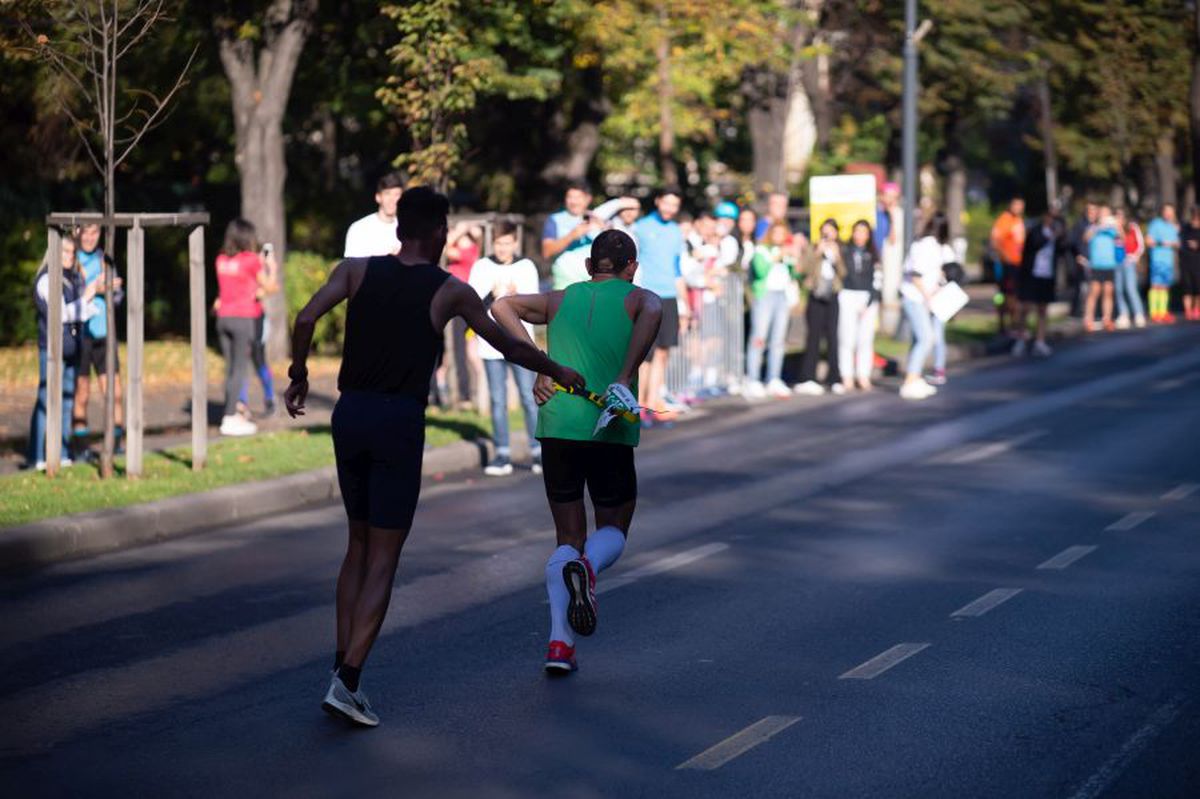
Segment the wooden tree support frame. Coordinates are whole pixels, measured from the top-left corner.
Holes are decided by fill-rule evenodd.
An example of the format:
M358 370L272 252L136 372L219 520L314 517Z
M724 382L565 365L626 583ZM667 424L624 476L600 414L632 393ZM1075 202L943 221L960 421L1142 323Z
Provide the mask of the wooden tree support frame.
M192 469L197 472L205 467L207 443L207 377L205 361L207 347L206 332L204 229L210 222L209 213L196 213L117 213L110 218L100 213L54 213L47 215L49 280L48 316L46 460L46 474L53 477L61 467L63 346L61 317L63 293L61 262L62 231L90 224L128 229L126 297L127 332L126 439L126 476L135 477L142 475L145 429L143 409L145 274L145 229L153 227L189 227L190 342L192 351Z

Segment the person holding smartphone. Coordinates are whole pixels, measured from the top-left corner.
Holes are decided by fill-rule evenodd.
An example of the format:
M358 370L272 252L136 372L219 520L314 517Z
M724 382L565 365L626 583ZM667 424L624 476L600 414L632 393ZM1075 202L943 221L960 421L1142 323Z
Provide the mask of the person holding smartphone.
M253 435L258 426L237 411L238 400L252 357L253 343L263 315L260 293L268 286L268 276L274 274L274 257L268 256L272 264L269 272L259 251L254 224L241 218L232 220L227 227L221 252L215 260L219 291L216 307L218 336L226 367L224 412L220 428L221 435L234 436Z
M270 329L270 323L267 312L266 296L278 291L278 265L274 257L272 243L263 243L260 253L264 268L265 279L256 294L262 313L257 319L254 336L251 347L251 359L254 371L261 383L264 397L264 415L268 417L274 415L276 407L273 379L266 353L266 344ZM250 381L248 377L242 384L239 396L238 413L246 418L250 418L248 389Z

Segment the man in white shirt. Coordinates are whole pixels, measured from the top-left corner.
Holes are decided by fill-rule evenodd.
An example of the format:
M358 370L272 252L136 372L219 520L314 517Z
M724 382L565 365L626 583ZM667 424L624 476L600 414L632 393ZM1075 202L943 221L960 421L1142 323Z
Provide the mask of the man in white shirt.
M394 255L399 252L400 246L396 233L396 208L403 191L403 179L399 173L393 172L385 175L378 181L375 196L377 211L354 222L349 228L346 236L344 258Z
M502 354L481 338L478 347L488 381L494 442L496 447L495 458L485 467L485 475L502 476L513 472L509 431L507 376L510 368L515 378L519 397L523 409L534 473L541 473L541 446L535 436L537 421L537 409L533 393L535 374L522 367L506 362ZM518 294L536 294L539 290L539 276L535 264L527 258L516 258L518 228L511 223L499 222L493 227L492 254L475 261L469 277L469 283L486 305L503 297ZM532 339L532 325L525 324L527 331Z

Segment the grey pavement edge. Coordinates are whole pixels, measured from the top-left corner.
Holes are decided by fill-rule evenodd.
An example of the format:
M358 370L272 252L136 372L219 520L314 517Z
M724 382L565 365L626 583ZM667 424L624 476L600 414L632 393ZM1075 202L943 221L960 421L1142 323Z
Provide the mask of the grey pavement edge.
M30 572L53 563L151 543L324 502L336 501L340 496L333 466L276 478L226 486L216 489L140 504L56 517L0 530L0 574L18 574ZM462 442L432 449L424 453L423 476L452 474L480 467L490 457L491 445L488 441ZM983 344L951 345L947 348L949 362L960 362L988 355ZM521 436L514 436L513 451L517 460L527 456L527 446Z

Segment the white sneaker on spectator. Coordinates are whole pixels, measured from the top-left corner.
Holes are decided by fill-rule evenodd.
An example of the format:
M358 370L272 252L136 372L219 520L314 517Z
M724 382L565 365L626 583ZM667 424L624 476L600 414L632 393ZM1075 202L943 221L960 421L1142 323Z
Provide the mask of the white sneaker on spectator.
M47 462L44 460L38 460L35 465L35 471L44 472L47 467ZM72 465L73 461L68 457L60 457L60 467L67 467Z
M1146 316L1139 314L1134 317L1134 326L1140 329L1146 327L1147 323Z
M1131 326L1130 319L1124 315L1120 315L1115 321L1115 327L1119 330L1128 330Z
M1039 358L1045 358L1050 357L1053 353L1052 348L1044 341L1039 340L1034 343L1032 351L1033 356Z
M799 395L818 396L825 394L825 387L813 380L809 380L795 386L794 392Z
M792 395L791 391L781 379L776 379L769 382L766 387L766 392L772 397L779 398L788 397Z
M1023 339L1017 339L1013 344L1010 352L1013 357L1025 357L1027 350L1027 342Z
M258 430L257 425L238 414L224 416L219 431L221 435L228 436L247 436L255 434Z
M922 400L933 396L937 393L937 389L927 383L923 379L903 383L900 392L901 398L908 400Z
M766 391L762 381L753 380L746 382L742 393L745 398L749 400L759 400L766 397Z
M831 385L829 389L830 392L835 395L844 395L846 392L846 388L844 384L839 382Z

